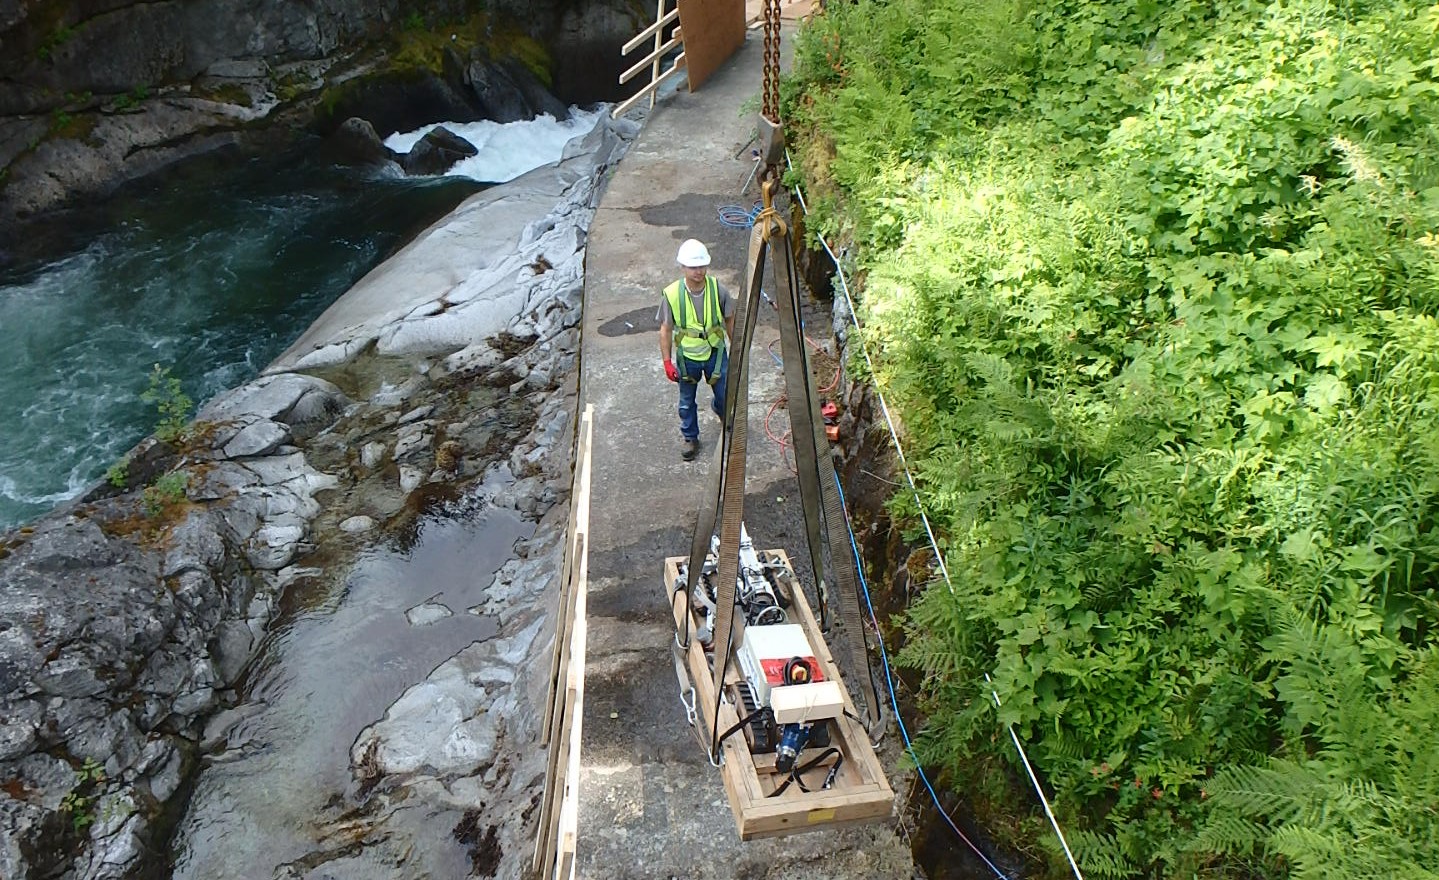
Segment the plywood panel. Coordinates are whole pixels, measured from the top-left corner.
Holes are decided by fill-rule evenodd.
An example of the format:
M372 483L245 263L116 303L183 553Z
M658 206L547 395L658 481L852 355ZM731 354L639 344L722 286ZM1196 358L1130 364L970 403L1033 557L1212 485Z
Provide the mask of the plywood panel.
M744 0L677 0L688 68L689 91L695 91L738 49L745 39L745 19Z

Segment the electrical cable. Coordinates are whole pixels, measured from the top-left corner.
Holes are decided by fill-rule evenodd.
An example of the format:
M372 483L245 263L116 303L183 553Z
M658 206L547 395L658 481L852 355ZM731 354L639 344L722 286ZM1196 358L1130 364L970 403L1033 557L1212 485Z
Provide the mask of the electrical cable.
M887 404L882 393L876 387L875 392L898 458L932 549L937 567L951 596L956 596L953 584L929 519L924 510L913 474L910 468ZM1026 770L1032 785L1057 836L1073 873L1078 880L1083 880L1083 875L1021 742L1011 723L1005 725ZM856 330L862 331L840 260L823 235L816 231L815 236L836 267L836 273L848 312L850 322ZM872 359L861 335L858 341L870 375L876 375ZM801 191L797 185L792 189L803 213L808 217L808 210ZM991 686L991 695L997 707L1001 704L997 693ZM785 155L786 167L792 169L792 159L787 149ZM990 677L985 673L986 682L992 684ZM958 833L958 829L950 822L951 827ZM867 585L864 593L868 602ZM921 778L929 785L921 771ZM898 720L898 708L896 704L896 719ZM881 639L880 645L883 656L883 644ZM864 584L861 570L861 584ZM891 681L891 698L893 693Z
M984 863L1001 880L1013 880L1010 876L997 867L956 825L942 806L936 792L915 752L910 735L900 713L892 672L882 637L875 640L879 647L881 664L884 669L887 686L894 715L907 751L913 761L919 777L929 792L937 810L951 829ZM862 561L850 522L847 506L837 472L834 478L840 494L841 504L859 574L859 582L872 625L878 633L879 626L863 571Z

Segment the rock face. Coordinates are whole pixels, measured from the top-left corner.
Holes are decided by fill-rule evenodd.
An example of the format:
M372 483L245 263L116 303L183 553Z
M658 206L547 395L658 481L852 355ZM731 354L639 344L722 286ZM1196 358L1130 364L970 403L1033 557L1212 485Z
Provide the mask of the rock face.
M373 387L340 387L301 369L295 355L255 380L205 405L183 450L148 441L132 453L130 473L151 483L142 493L98 485L80 502L0 539L0 878L135 878L157 872L185 783L213 753L226 749L225 724L205 721L237 700L232 688L256 651L286 586L310 572L307 556L323 543L328 565L343 564L336 547L353 547L354 535L401 524L430 484L474 485L477 495L543 524L496 577L487 595L499 605L476 610L500 622L499 636L462 652L393 704L356 745L354 805L336 804L335 828L353 827L349 806L362 806L377 824L423 800L487 828L504 876L519 876L532 826L511 820L533 801L540 757L517 747L532 741L537 720L530 692L508 687L543 659L544 601L562 540L573 400L564 389L577 355L583 242L603 171L634 130L605 122L557 167L538 169L430 230L433 239L473 226L491 229L493 271L459 311L468 323L435 333L420 302L452 295L422 247L398 253L389 277L390 367L401 373ZM361 289L352 303L361 320L345 320L345 298L321 321L306 348L306 368L352 374L385 332ZM360 855L324 851L314 864L342 857L375 863L347 876L386 876L413 844L389 832ZM498 436L471 408L488 402L531 413L510 436ZM409 733L455 713L471 719L439 739ZM415 625L427 625L459 610L426 603L413 609ZM515 184L531 193L519 209L503 196ZM542 257L555 268L539 276L528 267Z
M561 120L568 114L568 108L550 93L528 69L514 59L491 60L477 49L472 55L464 71L464 81L473 91L488 118L503 123L533 118L541 114L548 114Z
M532 3L435 1L415 5L392 0L159 0L10 0L0 3L0 233L77 200L105 195L122 182L148 175L185 158L258 139L266 126L303 128L317 121L332 127L355 115L369 120L381 137L433 121L514 120L546 113L562 118L568 105L618 98L619 46L643 24L629 0L542 0ZM483 11L503 30L523 31L547 48L553 60L552 90L515 59L445 52L438 70L386 66L385 40L401 30L400 13L450 22Z
M326 157L335 164L344 165L377 166L399 161L399 156L385 145L372 124L364 119L353 117L344 122L327 140L325 146Z
M0 115L44 113L66 104L66 94L124 95L139 86L151 87L189 80L215 64L233 59L265 59L279 62L322 58L390 25L400 4L397 0L307 0L291 3L248 0L207 0L144 2L133 0L86 0L64 3L53 0L17 0L0 9L0 41L7 47L0 60Z

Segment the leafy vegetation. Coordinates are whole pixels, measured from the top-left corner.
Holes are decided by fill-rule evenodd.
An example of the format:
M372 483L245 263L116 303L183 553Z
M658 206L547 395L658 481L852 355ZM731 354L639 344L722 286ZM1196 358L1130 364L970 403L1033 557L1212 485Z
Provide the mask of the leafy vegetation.
M141 506L145 516L150 519L158 518L172 507L185 499L189 478L185 471L171 471L161 476L152 484L144 488L141 494Z
M99 795L99 789L107 779L103 766L91 759L86 759L77 772L77 779L74 788L63 797L59 810L69 816L73 830L78 833L82 832L94 822L95 816L94 807Z
M179 379L173 376L169 368L154 364L150 375L148 389L141 394L142 401L155 405L159 418L155 432L156 438L165 443L174 443L185 440L189 417L193 404L191 399L184 393Z
M856 0L833 4L801 34L784 98L815 228L854 246L875 381L895 408L951 573L909 609L902 661L923 673L928 718L920 753L961 790L988 793L990 817L1018 849L1043 839L1049 875L1068 873L1041 819L1014 804L1034 802L994 768L1015 761L1004 724L1026 740L1088 877L1434 877L1439 870L1439 762L1431 738L1439 717L1439 534L1439 321L1439 8L1402 0L1132 3L1091 0ZM915 520L909 499L895 497L895 514Z
M129 478L129 467L130 463L128 458L123 458L111 464L105 473L105 480L113 487L119 489L126 488Z
M421 70L438 72L444 70L444 55L447 50L453 50L462 58L468 58L473 48L480 47L492 58L513 57L528 68L546 86L552 83L552 59L541 44L512 25L500 25L487 14L479 13L462 20L442 21L432 26L417 12L412 12L403 19L393 56L393 65L400 70Z
M44 38L36 49L36 57L43 61L49 61L57 48L62 46L74 38L76 32L71 26L61 24L57 26Z

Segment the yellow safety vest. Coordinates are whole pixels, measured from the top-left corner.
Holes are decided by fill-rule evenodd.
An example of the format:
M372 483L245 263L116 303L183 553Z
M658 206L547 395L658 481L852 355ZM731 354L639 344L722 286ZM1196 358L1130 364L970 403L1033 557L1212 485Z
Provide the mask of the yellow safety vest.
M712 276L707 276L702 315L695 314L692 301L683 279L678 280L665 288L664 294L669 304L674 322L674 333L678 337L680 353L689 360L701 362L707 361L714 350L722 347L724 342L723 316L720 308L717 280Z

